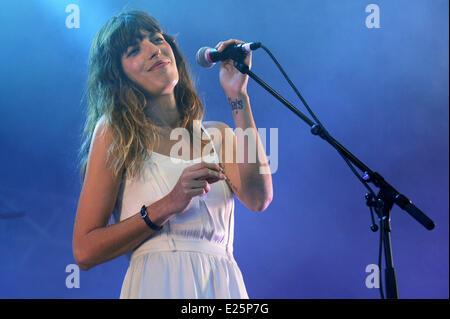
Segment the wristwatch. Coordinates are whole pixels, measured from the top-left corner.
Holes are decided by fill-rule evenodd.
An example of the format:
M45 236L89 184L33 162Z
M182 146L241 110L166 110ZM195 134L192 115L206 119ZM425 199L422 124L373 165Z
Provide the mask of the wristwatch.
M159 226L153 223L150 219L147 212L146 207L147 206L143 205L140 211L141 217L146 223L150 228L156 231L162 230L163 226Z

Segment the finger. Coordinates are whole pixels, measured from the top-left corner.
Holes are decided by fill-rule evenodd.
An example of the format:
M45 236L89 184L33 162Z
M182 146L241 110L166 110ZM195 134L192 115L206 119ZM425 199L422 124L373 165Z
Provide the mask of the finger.
M196 170L204 168L209 168L215 170L220 171L221 169L220 165L216 163L202 161L202 162L195 164L189 167L193 170Z
M206 180L209 184L213 184L222 180L226 180L226 176L224 174L220 179L214 178L206 179Z
M207 186L208 182L205 180L192 180L188 185L189 189L205 188Z
M208 193L207 192L204 188L200 188L202 189L196 189L189 192L189 196L192 197L199 196L203 196Z
M209 168L202 168L202 169L195 171L190 174L190 178L195 179L202 179L202 180L210 178L219 178L217 179L224 178L221 176L225 176L223 174L217 171L213 170Z
M210 190L211 189L209 184L207 182L204 187L199 187L190 189L188 192L189 195L191 196L195 196L199 194L205 194L209 192Z
M213 170L215 170L219 172L222 172L223 170L217 163L203 162L201 162L188 167L184 170L191 172L205 168L209 168Z
M233 44L244 43L243 41L235 39L229 39L229 40L221 42L216 46L216 49L220 52L221 52L228 46Z
M202 176L193 180L194 181L205 181L209 183L210 184L212 184L222 180L226 180L227 178L225 174L221 173L219 173L219 177L215 176L209 177Z
M234 44L236 43L234 39L230 39L230 40L225 41L221 43L217 50L219 51L217 52L222 52L224 49L230 45Z

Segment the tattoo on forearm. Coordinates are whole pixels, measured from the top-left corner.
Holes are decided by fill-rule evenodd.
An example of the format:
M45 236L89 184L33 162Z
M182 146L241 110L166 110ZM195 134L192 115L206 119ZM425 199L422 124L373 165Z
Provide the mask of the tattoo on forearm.
M242 110L243 108L243 101L240 99L233 100L232 98L228 98L229 103L231 106L232 111L234 111L236 115L237 113L238 115L238 110Z

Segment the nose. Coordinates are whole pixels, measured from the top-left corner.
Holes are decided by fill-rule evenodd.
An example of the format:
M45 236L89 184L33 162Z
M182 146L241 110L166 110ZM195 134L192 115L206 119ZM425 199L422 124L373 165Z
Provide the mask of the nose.
M146 38L143 42L143 45L146 49L147 57L148 55L149 59L152 59L161 55L161 49L150 41L149 42Z

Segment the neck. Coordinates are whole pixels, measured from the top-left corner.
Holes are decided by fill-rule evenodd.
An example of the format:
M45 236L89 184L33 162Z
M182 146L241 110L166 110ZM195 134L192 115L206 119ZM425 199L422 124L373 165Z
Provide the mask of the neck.
M153 123L158 126L163 127L167 127L174 128L178 126L180 119L180 115L176 103L174 95L170 94L171 95L163 95L156 98L148 98L146 107L145 108L145 114L150 117Z

